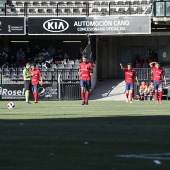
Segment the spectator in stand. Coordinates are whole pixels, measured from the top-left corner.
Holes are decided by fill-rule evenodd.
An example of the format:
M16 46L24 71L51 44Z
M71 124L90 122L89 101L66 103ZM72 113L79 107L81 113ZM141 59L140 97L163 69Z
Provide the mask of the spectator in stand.
M9 66L12 67L16 67L16 59L15 55L12 55L9 60Z
M6 60L6 54L2 48L0 46L0 66L3 66L5 64Z
M47 50L45 57L45 66L46 68L50 68L52 63L53 63L53 58Z
M148 58L147 57L147 61L148 67L150 67L150 63L154 61L153 55L150 54Z
M154 62L158 62L158 57L157 53L155 53L153 54Z
M52 44L50 44L50 45L47 49L47 50L52 57L54 57L56 53L56 51Z
M19 50L16 55L16 62L17 66L21 65L25 65L26 63L25 54L22 49L23 48L19 48Z
M152 101L154 92L154 86L152 81L151 81L149 86L148 89L148 94L150 98L150 101Z
M6 66L9 62L9 49L6 47L4 47L3 50L5 62Z
M34 58L35 63L41 65L44 63L44 58L45 60L44 54L43 56L41 52L37 53L39 54Z
M147 98L148 90L148 86L146 85L144 81L143 81L140 86L139 91L140 100L146 100Z
M64 58L64 53L62 49L63 48L59 48L59 49L56 54L55 57L55 62L56 64L60 64L62 60L63 62Z
M34 59L34 57L32 53L31 52L30 48L28 47L26 50L25 55L26 61L29 62L33 61Z
M143 64L141 59L138 55L135 60L135 68L142 68L142 64Z
M39 46L40 45L37 45L35 46L33 52L34 50L34 54L35 56L39 54L41 50Z

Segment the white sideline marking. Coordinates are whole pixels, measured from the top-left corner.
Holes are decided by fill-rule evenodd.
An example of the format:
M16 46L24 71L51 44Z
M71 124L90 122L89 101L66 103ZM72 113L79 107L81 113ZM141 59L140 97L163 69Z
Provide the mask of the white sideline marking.
M170 153L157 153L155 154L132 154L118 155L115 157L129 158L134 158L149 159L153 159L166 160L170 160Z

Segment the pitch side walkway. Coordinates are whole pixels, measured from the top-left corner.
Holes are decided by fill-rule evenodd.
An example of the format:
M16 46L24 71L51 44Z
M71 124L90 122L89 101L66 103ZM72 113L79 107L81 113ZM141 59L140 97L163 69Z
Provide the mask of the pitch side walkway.
M120 100L125 100L125 84L124 80L116 79L112 79L114 80L108 80L98 81L96 86L92 92L90 98L90 100L113 100L117 101Z

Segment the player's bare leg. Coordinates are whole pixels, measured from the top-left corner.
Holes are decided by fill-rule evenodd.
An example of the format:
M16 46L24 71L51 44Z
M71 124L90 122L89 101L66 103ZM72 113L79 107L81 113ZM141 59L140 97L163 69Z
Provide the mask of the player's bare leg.
M25 96L26 100L25 102L29 104L30 104L29 100L29 96L30 90L26 90L25 92Z
M133 93L133 91L131 90L129 90L130 102L131 103L132 103Z
M162 94L163 96L162 88L157 89L159 90L159 103L162 103Z
M34 95L34 103L38 103L38 93L37 89L34 89L34 93L33 91Z
M155 98L157 105L159 103L158 98L158 90L155 90Z
M85 91L84 93L85 89L84 87L81 87L81 92L82 104L83 106L85 103Z
M128 98L129 94L129 91L127 89L126 94L126 102L128 103L129 102Z

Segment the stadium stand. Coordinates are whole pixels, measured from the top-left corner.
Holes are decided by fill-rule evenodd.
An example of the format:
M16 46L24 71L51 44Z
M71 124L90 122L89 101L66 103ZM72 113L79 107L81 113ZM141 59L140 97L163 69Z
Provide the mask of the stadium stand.
M68 1L70 2L64 1L60 2L60 1L18 1L13 0L12 3L0 5L0 14L2 15L9 16L13 15L18 16L28 15L26 16L39 15L45 15L45 16L57 14L57 16L66 15L77 15L77 14L89 16L93 15L97 15L102 16L103 14L108 15L127 15L131 14L136 15L142 15L140 14L150 15L152 12L152 2L148 0L149 1L85 1L87 2L80 1L76 2Z

